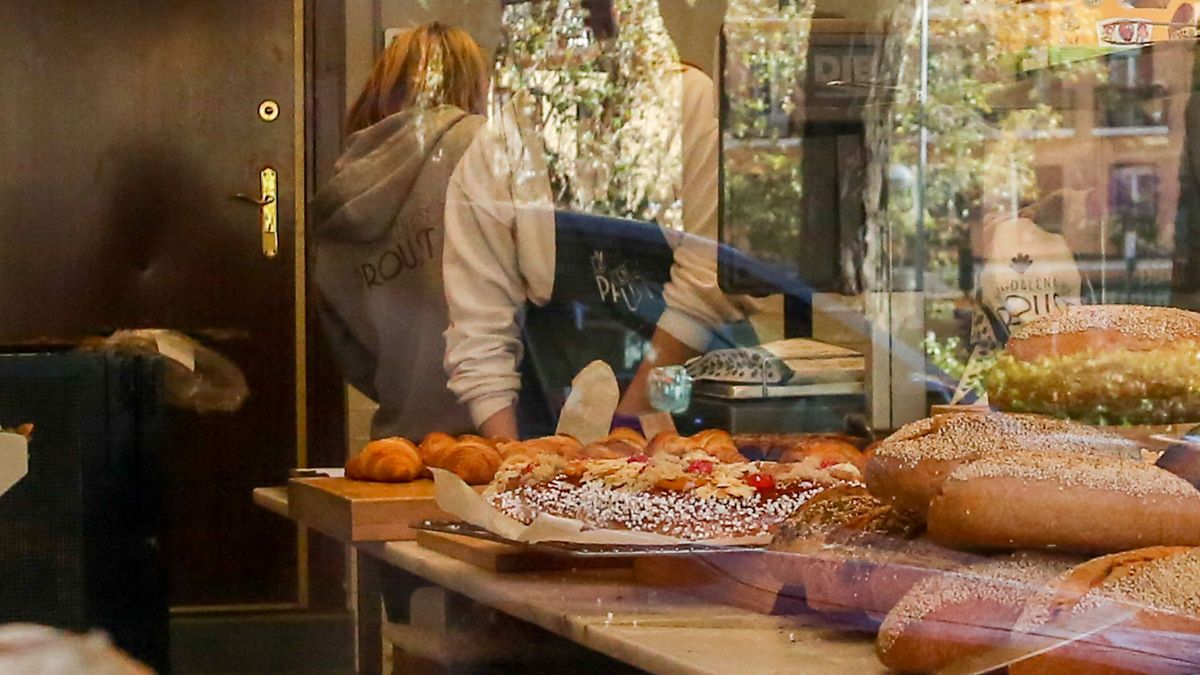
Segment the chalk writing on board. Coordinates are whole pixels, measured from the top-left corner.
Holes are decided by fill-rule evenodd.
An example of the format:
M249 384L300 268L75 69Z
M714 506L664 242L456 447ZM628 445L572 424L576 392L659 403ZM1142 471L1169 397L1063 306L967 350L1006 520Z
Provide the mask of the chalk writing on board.
M594 250L591 256L591 265L600 300L608 304L623 304L630 312L636 312L642 304L653 297L650 286L639 272L631 271L624 261L613 263L605 258L604 251Z

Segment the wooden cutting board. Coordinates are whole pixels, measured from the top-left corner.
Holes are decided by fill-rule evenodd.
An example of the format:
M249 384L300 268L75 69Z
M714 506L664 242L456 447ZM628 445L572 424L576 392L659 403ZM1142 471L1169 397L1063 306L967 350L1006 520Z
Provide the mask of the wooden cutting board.
M552 554L521 544L512 544L488 541L466 536L440 532L417 531L416 540L421 547L432 550L487 570L498 572L521 572L589 568L629 567L632 563L631 559L618 557L572 557Z
M351 542L413 540L417 534L410 526L426 520L458 520L437 508L433 480L426 479L400 484L359 481L342 478L292 478L287 487L289 517L342 541Z

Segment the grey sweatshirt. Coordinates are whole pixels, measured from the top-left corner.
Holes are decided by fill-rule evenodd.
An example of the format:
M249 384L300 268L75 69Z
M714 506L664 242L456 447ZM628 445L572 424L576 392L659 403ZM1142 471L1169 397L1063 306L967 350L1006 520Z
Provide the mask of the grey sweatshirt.
M350 136L347 149L335 166L335 175L317 194L313 207L315 222L315 272L322 319L346 379L380 404L370 430L374 438L396 435L419 439L430 431L463 432L472 428L470 415L448 389L443 363L448 316L442 277L443 219L447 187L454 168L485 120L445 105L435 109L404 111Z

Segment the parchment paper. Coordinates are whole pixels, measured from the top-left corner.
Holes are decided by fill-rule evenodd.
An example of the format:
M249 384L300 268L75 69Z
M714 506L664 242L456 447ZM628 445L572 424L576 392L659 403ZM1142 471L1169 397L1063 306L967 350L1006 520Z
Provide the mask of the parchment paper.
M619 386L611 367L603 361L595 360L582 369L572 380L571 390L560 414L557 432L573 437L584 445L602 440L608 435L619 399Z
M5 493L27 474L28 464L27 439L19 434L0 433L0 496Z
M623 530L590 529L581 521L545 514L541 514L528 526L500 512L456 475L443 469L430 468L435 480L435 494L439 508L454 516L512 541L530 543L549 541L605 545L633 545L656 546L686 544L720 546L741 546L764 545L770 541L770 535L702 540L688 540L652 533Z

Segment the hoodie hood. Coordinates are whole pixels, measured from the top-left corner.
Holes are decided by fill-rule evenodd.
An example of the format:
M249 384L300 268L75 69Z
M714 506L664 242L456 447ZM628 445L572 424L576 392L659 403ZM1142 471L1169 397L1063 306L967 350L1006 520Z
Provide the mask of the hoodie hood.
M397 215L408 199L425 163L438 152L444 138L458 126L473 134L475 125L462 123L475 117L455 107L441 106L433 109L411 109L392 115L377 123L350 136L346 150L335 165L333 178L318 192L313 203L314 215L317 224L316 235L320 238L350 242L373 242L384 236L392 226Z

